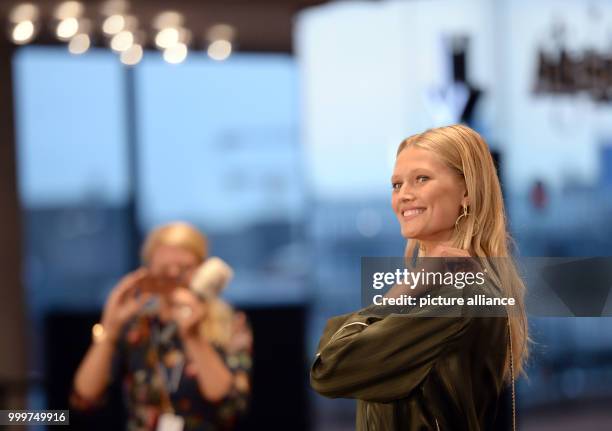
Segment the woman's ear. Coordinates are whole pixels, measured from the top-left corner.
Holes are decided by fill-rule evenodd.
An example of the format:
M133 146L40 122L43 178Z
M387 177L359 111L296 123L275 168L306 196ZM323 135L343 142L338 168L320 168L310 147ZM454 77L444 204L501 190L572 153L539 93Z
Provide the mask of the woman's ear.
M463 182L459 191L462 192L462 197L460 202L461 208L468 207L470 203L470 199L469 199L467 186L465 182Z

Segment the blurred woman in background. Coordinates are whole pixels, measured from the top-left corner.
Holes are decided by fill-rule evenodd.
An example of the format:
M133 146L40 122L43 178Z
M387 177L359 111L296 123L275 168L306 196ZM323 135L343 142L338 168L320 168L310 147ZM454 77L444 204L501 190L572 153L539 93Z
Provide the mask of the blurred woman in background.
M392 208L399 221L402 235L408 240L404 257L430 257L464 259L484 265L493 291L500 296L516 299L516 306L511 310L501 309L501 317L475 317L471 315L435 317L435 310L410 309L406 316L395 314L385 315L375 306L330 319L319 344L319 351L311 368L311 385L323 396L357 398L357 430L432 430L475 431L496 429L497 416L503 407L501 395L505 383L512 383L512 406L514 410L514 379L522 372L528 345L527 322L524 305L524 286L511 259L504 207L499 180L487 144L474 130L461 124L429 130L406 139L398 148L392 180ZM416 295L407 285L395 285L387 295L398 298L401 294ZM492 266L489 258L503 258Z
M203 298L190 288L198 267L208 258L206 238L192 225L177 222L158 227L149 234L142 249L143 267L125 276L112 290L105 305L101 321L93 327L93 341L75 375L71 404L75 408L85 410L94 408L102 403L107 388L112 379L122 378L129 419L127 428L131 431L150 430L162 428L192 430L222 430L231 429L239 415L246 410L250 389L252 334L243 313L234 313L230 306L214 295Z

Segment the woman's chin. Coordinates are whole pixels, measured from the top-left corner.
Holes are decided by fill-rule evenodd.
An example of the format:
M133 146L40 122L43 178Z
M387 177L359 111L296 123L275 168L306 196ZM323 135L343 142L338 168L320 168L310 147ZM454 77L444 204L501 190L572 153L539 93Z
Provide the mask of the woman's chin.
M418 229L411 228L407 227L402 227L401 229L401 233L404 238L409 239L419 239L420 230Z

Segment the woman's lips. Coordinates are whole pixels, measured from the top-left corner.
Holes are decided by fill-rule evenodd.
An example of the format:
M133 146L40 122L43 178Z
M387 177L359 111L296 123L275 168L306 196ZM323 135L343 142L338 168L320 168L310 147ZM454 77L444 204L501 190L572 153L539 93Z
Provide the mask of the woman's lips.
M402 220L407 221L419 216L420 215L427 209L425 208L412 208L414 209L404 210L402 213Z

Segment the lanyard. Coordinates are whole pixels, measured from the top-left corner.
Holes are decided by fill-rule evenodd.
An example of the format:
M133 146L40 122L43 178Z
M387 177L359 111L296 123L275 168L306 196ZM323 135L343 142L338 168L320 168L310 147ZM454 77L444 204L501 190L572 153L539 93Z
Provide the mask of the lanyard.
M155 370L162 384L161 390L162 406L162 410L167 411L174 412L171 401L170 395L176 392L179 386L185 364L185 358L183 354L178 362L168 370L163 364L159 352L162 342L162 337L169 338L177 328L171 325L164 328L164 333L160 332L158 325L154 323L152 330L153 349L152 350L156 366Z

